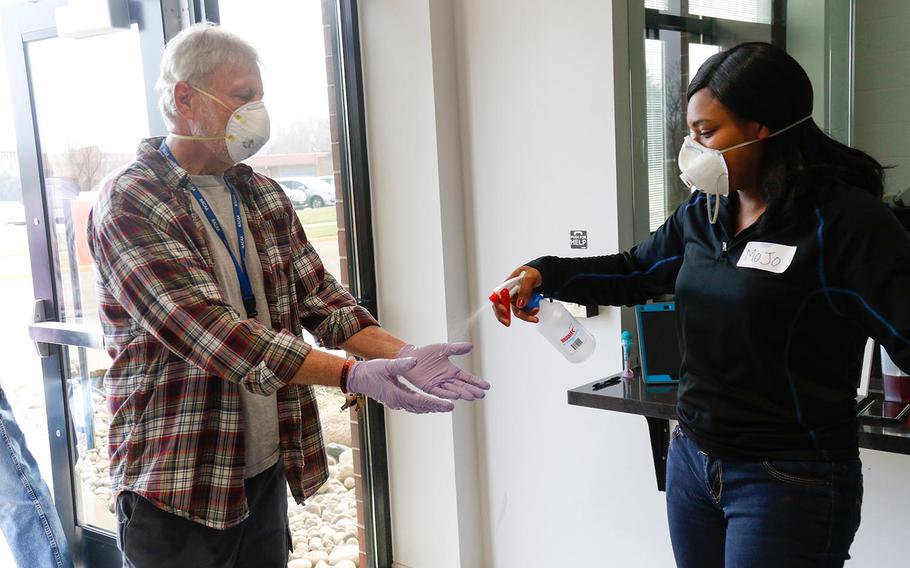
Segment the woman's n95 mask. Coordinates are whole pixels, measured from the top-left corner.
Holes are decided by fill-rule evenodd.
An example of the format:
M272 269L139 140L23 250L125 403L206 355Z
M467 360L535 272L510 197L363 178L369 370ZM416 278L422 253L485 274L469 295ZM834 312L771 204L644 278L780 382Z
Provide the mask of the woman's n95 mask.
M224 136L190 136L171 133L175 138L194 140L224 140L230 157L235 164L250 157L258 152L267 142L270 136L270 118L262 100L247 103L235 109L231 108L217 97L194 86L190 87L213 100L231 112L230 116L226 125Z
M711 207L711 194L718 198L729 194L729 182L728 169L723 154L732 150L746 146L764 140L758 139L748 141L720 150L710 149L698 143L690 136L686 136L681 147L678 158L678 164L681 170L680 177L689 189L693 191L698 190L707 194L707 208L709 220L712 224L716 222L719 208L717 200L712 216ZM782 129L769 135L766 139L776 136L810 119L809 115Z

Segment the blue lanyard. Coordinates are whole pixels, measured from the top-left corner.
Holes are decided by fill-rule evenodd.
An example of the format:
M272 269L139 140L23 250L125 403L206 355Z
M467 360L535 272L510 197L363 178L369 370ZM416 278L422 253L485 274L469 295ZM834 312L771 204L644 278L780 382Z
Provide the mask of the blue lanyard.
M205 198L196 185L190 182L190 191L196 199L212 227L225 246L235 267L241 290L244 307L249 319L257 315L255 298L245 264L246 244L239 201L234 186L225 179L225 183L230 192L232 201L233 215L237 231L240 257L239 264L235 257L228 242L221 224ZM170 161L179 166L179 164L166 143L161 143L160 152Z

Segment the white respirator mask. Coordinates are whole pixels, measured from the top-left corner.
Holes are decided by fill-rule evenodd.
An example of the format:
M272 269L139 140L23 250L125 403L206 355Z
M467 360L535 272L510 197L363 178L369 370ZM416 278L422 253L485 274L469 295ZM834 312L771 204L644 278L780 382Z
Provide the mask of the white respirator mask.
M249 158L258 152L267 142L270 136L270 121L268 113L262 100L247 103L235 109L231 108L219 98L194 86L190 86L196 91L210 98L231 112L223 136L190 136L171 133L174 138L190 140L225 140L228 153L234 164Z
M729 179L727 165L722 154L778 135L812 118L810 114L763 139L757 139L745 142L720 150L710 149L696 142L691 135L685 137L678 156L678 164L681 170L680 177L689 189L693 191L698 190L707 194L707 210L709 219L712 224L716 223L719 207L718 201L719 197L729 195ZM711 195L716 196L713 216L711 209Z

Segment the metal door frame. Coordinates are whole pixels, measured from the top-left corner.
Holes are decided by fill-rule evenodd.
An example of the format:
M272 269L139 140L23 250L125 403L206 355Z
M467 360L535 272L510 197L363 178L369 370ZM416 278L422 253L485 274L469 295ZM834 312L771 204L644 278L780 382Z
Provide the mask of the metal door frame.
M115 540L109 533L77 525L74 485L78 477L73 468L75 436L69 414L63 373L67 367L67 347L104 348L99 325L58 321L61 285L53 267L54 252L41 159L41 150L28 56L28 43L57 37L54 8L67 4L65 0L47 0L39 3L10 6L0 11L8 63L21 180L28 228L28 239L37 321L29 327L29 335L42 352L42 366L54 483L54 499L75 561L80 565L103 568L122 564ZM373 254L372 225L356 0L336 0L338 22L336 44L340 49L337 72L340 85L338 107L348 144L342 144L344 175L350 198L348 226L356 229L348 232L353 291L366 308L376 314L375 265ZM390 507L383 407L371 402L361 421L362 463L367 528L370 563L381 568L392 564ZM153 93L164 43L186 26L199 21L220 21L217 0L129 0L130 20L138 26L146 94ZM166 128L153 96L146 97L150 134L166 134Z
M29 334L40 350L53 474L54 499L74 560L79 565L101 568L120 566L121 560L115 538L107 532L77 525L74 485L76 478L73 459L75 440L66 399L64 376L68 354L65 347L102 348L100 325L58 322L61 288L53 266L53 239L50 233L53 226L47 206L47 189L44 185L39 134L28 54L29 43L57 37L54 9L67 3L63 0L48 1L10 6L0 11L7 57L20 173L27 224L29 252L35 302L35 323L29 327ZM157 0L131 0L129 4L131 22L138 24L146 93L152 93L164 45L165 31L162 3ZM148 118L151 131L164 132L164 123L151 96L148 105Z

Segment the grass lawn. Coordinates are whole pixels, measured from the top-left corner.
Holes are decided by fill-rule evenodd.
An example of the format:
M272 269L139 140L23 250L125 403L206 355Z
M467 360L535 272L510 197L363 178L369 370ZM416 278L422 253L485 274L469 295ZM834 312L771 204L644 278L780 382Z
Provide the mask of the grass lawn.
M336 219L336 210L334 205L316 209L308 208L295 210L301 222L305 226L314 223L334 222Z
M336 211L334 206L321 207L323 208L313 209L309 208L296 210L298 217L303 225L309 240L314 241L329 238L335 238L337 234Z

